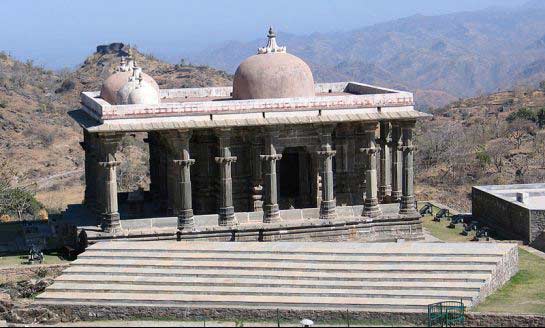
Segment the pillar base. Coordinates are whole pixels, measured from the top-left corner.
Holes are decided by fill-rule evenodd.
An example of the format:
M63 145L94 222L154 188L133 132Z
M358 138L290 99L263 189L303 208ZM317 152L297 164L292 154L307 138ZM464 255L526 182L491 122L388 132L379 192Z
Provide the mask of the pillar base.
M117 233L121 231L120 216L118 212L114 212L116 213L106 213L102 215L102 221L101 228L104 232L113 234Z
M382 212L379 206L378 199L374 198L370 199L366 199L364 203L364 207L362 212L362 216L373 218L378 217L382 215Z
M415 198L412 196L407 197L402 195L400 205L400 210L399 214L405 215L409 214L413 214L417 213L417 211L415 203Z
M277 222L281 220L279 208L278 204L274 204L272 205L264 205L263 208L264 213L263 220L264 223L273 223Z
M379 194L381 199L384 204L384 202L388 202L391 200L391 196L392 192L391 186L387 185L388 186L380 186L379 189Z
M229 226L234 225L236 224L234 208L235 207L232 206L228 207L224 207L219 209L218 225L223 226Z
M181 230L190 230L194 228L195 226L194 220L193 211L192 209L187 209L185 210L181 210L178 214L178 229Z
M401 191L392 191L391 196L391 201L394 202L399 202L401 201L402 193Z
M324 201L322 200L320 204L320 219L333 219L337 218L336 211L336 200Z

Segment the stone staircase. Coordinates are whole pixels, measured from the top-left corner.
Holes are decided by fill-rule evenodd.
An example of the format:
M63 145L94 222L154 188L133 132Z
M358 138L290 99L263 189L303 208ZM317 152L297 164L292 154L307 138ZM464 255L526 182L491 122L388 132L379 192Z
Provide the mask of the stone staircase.
M513 244L452 243L298 243L292 242L262 243L147 241L118 241L97 243L80 256L36 301L41 304L54 307L73 307L92 306L104 309L147 309L167 307L186 311L197 308L252 309L406 312L424 312L430 303L451 300L462 301L468 306L472 306L510 278L517 270L517 249Z

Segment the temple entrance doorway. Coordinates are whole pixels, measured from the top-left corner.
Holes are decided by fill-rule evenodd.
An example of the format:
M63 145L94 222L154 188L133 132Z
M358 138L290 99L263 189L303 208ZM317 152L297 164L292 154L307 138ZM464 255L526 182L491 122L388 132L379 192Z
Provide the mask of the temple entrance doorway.
M304 147L289 147L284 149L282 154L282 158L279 163L278 181L279 191L279 205L281 209L299 208L314 207L311 203L311 157Z

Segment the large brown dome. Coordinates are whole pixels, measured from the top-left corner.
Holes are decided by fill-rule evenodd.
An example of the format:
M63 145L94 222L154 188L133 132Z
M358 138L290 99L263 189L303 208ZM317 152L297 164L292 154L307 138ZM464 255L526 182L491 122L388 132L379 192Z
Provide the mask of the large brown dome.
M269 41L267 47L259 49L259 53L244 60L237 69L234 77L233 86L233 99L245 99L286 98L297 97L310 97L315 96L313 75L308 65L301 59L293 55L286 53L284 47L277 47L275 39L275 35L271 28L268 35Z

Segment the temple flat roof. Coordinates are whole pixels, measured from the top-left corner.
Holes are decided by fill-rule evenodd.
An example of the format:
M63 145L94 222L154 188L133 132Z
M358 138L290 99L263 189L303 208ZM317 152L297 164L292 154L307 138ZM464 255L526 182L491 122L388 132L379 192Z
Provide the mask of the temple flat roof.
M500 185L472 186L474 188L493 195L506 201L531 210L545 210L545 183L536 183L532 184L524 184ZM522 203L517 200L517 193L526 193L528 196L527 203Z
M414 102L412 93L352 82L315 84L316 97L239 100L232 100L232 87L190 88L161 90L161 103L154 105L112 105L100 98L98 92L82 92L82 109L71 112L71 116L83 127L91 132L142 131L190 128L208 128L289 124L300 124L333 122L396 120L411 120L431 116L414 110Z

